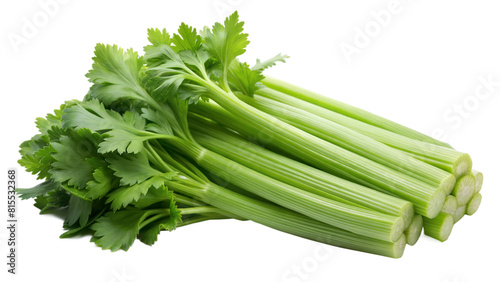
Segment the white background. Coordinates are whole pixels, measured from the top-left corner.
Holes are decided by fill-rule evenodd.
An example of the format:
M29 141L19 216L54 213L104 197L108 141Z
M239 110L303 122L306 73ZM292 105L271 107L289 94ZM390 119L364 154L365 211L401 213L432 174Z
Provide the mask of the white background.
M136 242L129 252L102 251L89 242L89 237L60 240L62 221L50 215L40 216L32 201L19 201L18 276L6 275L6 228L0 228L0 274L9 281L199 281L432 281L440 282L500 281L498 233L499 170L500 72L500 3L491 1L279 1L221 0L195 1L61 1L47 12L41 4L49 1L20 1L3 1L0 6L2 65L0 78L2 85L2 164L0 172L6 178L7 168L18 168L18 185L28 188L38 183L34 176L24 172L17 163L19 144L36 133L34 120L57 107L65 100L84 97L89 85L84 76L90 67L94 44L99 42L131 47L141 52L146 43L146 30L150 27L164 27L173 32L182 21L199 28L221 20L236 8L245 23L252 42L243 58L252 64L257 57L265 59L281 52L291 56L288 62L269 70L269 74L382 115L428 134L437 134L456 148L471 154L476 168L485 174L482 206L475 216L465 218L456 226L449 240L445 244L423 236L415 247L408 247L403 258L396 260L327 246L289 235L249 222L224 221L203 223L162 234L156 245L149 247ZM0 201L1 227L6 223L6 200L3 192ZM480 77L491 80L497 84L486 93ZM357 52L347 56L340 47L348 45ZM388 13L380 24L374 18ZM28 30L29 23L35 23L36 30ZM480 89L483 96L477 97L476 89Z

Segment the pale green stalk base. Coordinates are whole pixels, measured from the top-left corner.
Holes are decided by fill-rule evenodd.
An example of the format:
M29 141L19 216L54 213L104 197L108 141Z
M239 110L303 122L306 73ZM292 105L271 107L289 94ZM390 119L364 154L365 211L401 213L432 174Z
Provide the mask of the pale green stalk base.
M454 216L453 217L454 223L456 223L462 219L466 213L467 206L465 205L460 205L462 206L458 206Z
M476 185L474 193L475 194L479 193L481 191L483 183L483 175L482 173L478 171L472 170L472 174L474 177L476 181Z
M466 206L466 214L468 215L472 215L477 211L480 206L482 199L482 195L479 193L478 193L474 195Z
M436 218L430 219L424 217L423 220L424 232L425 234L442 242L446 241L449 237L451 233L453 228L454 222L453 216L445 213L440 213Z
M423 227L423 218L420 214L416 214L413 219L411 223L407 229L404 233L406 237L406 241L408 245L412 246L416 244L421 235Z
M458 205L457 201L455 196L451 195L448 195L444 204L442 212L445 213L452 215L454 215L457 209Z
M453 195L456 197L458 206L466 205L472 197L476 188L475 189L476 184L476 180L472 174L467 175L463 176L462 177L458 179L456 184L452 192L452 196Z

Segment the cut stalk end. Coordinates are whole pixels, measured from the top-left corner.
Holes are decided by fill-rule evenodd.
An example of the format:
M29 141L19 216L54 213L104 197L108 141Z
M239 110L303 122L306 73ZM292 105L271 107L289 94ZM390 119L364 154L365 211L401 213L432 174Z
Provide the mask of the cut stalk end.
M454 223L456 223L462 219L466 212L467 206L465 205L460 205L462 206L458 206L456 211L453 217L454 221Z
M455 196L451 195L448 195L444 204L442 212L445 213L452 215L454 215L457 209L458 205L457 201Z
M452 193L456 198L459 206L466 205L472 197L475 190L476 182L476 181L472 174L468 174L459 178L452 192Z
M406 245L406 240L407 242L405 235L403 234L393 245L392 253L392 257L395 258L401 258L404 252Z
M410 225L415 215L414 207L412 203L410 202L408 202L402 206L401 210L400 215L404 220L404 229L407 229Z
M453 173L456 177L457 179L461 177L470 173L472 168L472 162L471 158L469 154L464 153L456 160L453 166Z
M480 192L483 184L483 174L480 172L473 170L472 169L472 173L476 181L476 188L474 194L476 194Z
M449 237L453 228L454 220L453 216L445 213L440 213L438 216L432 219L425 218L423 219L424 231L425 234L442 242L446 241Z
M456 184L457 180L457 178L452 174L451 174L446 178L444 179L440 186L445 192L446 194L450 194L453 190Z
M400 217L395 220L391 231L390 238L391 242L397 242L399 239L403 234L405 230L405 220L401 217Z
M482 199L482 195L479 193L478 193L474 195L466 206L466 214L469 215L473 215L478 209L481 203Z
M443 208L446 198L447 194L446 193L443 189L437 189L430 199L426 208L426 213L424 214L423 215L429 218L433 218L437 216L441 211Z
M410 225L406 230L404 234L406 238L406 243L411 246L415 245L420 237L423 227L423 218L422 216L417 214L418 215L415 215Z

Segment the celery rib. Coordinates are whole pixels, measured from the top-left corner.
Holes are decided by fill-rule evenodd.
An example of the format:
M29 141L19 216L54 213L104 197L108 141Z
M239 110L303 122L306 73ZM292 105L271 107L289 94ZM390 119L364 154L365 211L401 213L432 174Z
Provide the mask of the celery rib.
M361 109L335 100L277 79L269 77L265 77L262 81L264 85L273 89L278 90L292 96L311 103L359 120L404 136L429 143L451 148L449 144L435 139L419 132L384 118Z
M445 190L451 190L455 183L455 177L451 174L424 162L415 159L399 151L347 127L304 110L263 97L258 96L252 97L240 95L240 99L254 107L272 115L296 127L327 141L386 166L434 186L436 186Z
M303 161L323 170L379 191L396 195L413 203L417 212L430 218L434 217L441 211L446 195L443 189L430 185L356 154L316 137L285 123L274 117L270 120L262 121L263 127L254 127L255 119L251 125L242 121L243 117L238 114L238 118L234 118L235 113L229 113L213 103L200 102L189 110L216 121L228 127L237 131L247 138L257 138L265 136L259 140L266 145L270 146L280 151L286 151ZM272 117L240 101L236 102L231 100L226 103L242 103L236 108L247 109L242 111L241 115L248 115L247 111L257 111L266 116ZM278 130L281 125L286 130ZM271 124L279 126L267 127ZM300 138L300 142L295 141Z
M257 172L212 152L208 150L204 152L202 157L198 159L198 164L209 171L216 172L225 171L223 179L264 198L313 218L331 225L337 227L365 236L385 241L394 242L398 240L404 230L404 221L402 217L397 217L366 209L346 205L299 189L281 182Z
M281 104L275 104L276 108L282 108L284 104L290 106L294 109L300 109L306 112L338 124L371 138L393 148L397 149L410 156L419 160L440 168L458 177L471 171L472 162L468 154L462 153L449 148L412 139L349 117L327 109L296 98L276 90L268 88L262 88L255 93L259 96L265 97ZM276 113L278 116L282 115L281 111ZM294 111L295 115L299 114Z
M404 153L410 156L446 171L453 174L457 178L471 173L472 163L471 157L467 153L463 153L456 151L454 151L455 153L450 152L450 155L454 156L448 159L444 156L440 159L433 158L427 155L418 154L414 152L403 151ZM432 154L433 150L440 151L452 151L454 150L450 149L438 146L431 146L428 152L432 152L429 154Z
M414 214L412 204L407 201L382 193L348 181L299 162L277 154L245 140L235 134L223 129L215 124L211 124L199 118L192 117L190 123L192 133L198 143L210 150L222 155L250 168L257 169L262 173L286 183L310 192L350 205L356 205L404 218L406 228L410 223Z
M224 180L261 197L277 204L331 225L365 236L391 242L398 240L404 230L404 218L385 214L371 210L348 205L308 192L274 179L202 147L196 143L178 138L170 138L165 140L192 159L202 168Z
M224 188L212 183L208 183L201 186L199 183L187 180L185 184L170 183L173 190L189 194L195 197L203 198L204 201L209 202L213 205L242 217L275 229L291 234L308 239L339 247L375 254L395 258L399 258L403 255L406 240L403 234L396 242L383 241L360 235L338 228L332 226L279 206L270 203L266 203L237 193ZM225 218L223 217L197 217L188 223L193 223L215 218ZM179 226L183 226L182 222Z
M433 218L434 219L423 218L424 232L425 234L442 242L446 241L449 237L452 231L454 224L454 220L452 215L444 213L440 213L437 217Z

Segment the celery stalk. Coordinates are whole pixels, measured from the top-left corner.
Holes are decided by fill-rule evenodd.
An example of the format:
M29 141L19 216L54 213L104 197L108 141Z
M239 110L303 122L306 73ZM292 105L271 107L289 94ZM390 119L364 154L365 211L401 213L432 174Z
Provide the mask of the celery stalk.
M292 125L327 141L393 169L426 183L442 188L446 191L451 190L455 183L455 177L451 174L431 165L411 157L398 150L394 149L367 136L335 122L318 116L314 114L267 98L258 96L252 97L241 95L239 98L252 106L283 120Z
M263 202L234 192L212 183L201 183L185 178L180 183L172 182L169 187L175 191L191 195L213 205L242 217L275 229L301 237L313 240L335 246L376 254L393 258L397 258L401 257L404 251L406 240L404 234L394 242L383 241L359 235L337 228L274 204ZM205 220L212 219L215 217L200 217L194 219L192 223L199 222ZM179 226L183 226L182 222Z
M437 140L419 132L379 116L358 108L318 94L283 81L271 77L267 77L261 82L266 86L285 93L289 95L339 113L390 131L410 138L442 146L451 148L451 146L444 142Z
M202 147L193 142L173 137L164 140L187 156L188 156L202 168L224 180L261 197L282 206L303 214L312 218L357 234L385 241L396 242L403 232L405 223L403 218L385 214L371 210L341 203L300 189L267 176ZM240 151L233 154L242 154Z
M249 169L242 165L224 158L210 151L206 150L200 154L197 160L197 164L211 172L224 171L226 175L219 176L223 179L234 184L285 207L291 209L318 220L354 233L381 240L392 242L396 242L400 237L403 232L404 226L404 221L402 217L397 217L362 208L351 206L322 197L312 193L303 191L295 187L286 184Z
M468 154L452 150L447 148L434 145L428 145L428 144L424 146L431 146L428 151L427 150L428 155L424 155L413 152L403 152L406 154L448 172L453 174L457 178L471 173L472 164L472 160ZM440 159L432 158L432 156L427 156L433 154L437 151L448 151L449 155L453 156L450 158L444 157ZM419 142L414 140L413 142Z
M229 113L217 105L200 101L197 105L191 107L189 110L216 121L228 127L237 131L247 138L256 138L266 145L280 151L285 151L293 155L297 158L318 168L379 191L396 195L413 203L417 212L430 218L434 217L441 211L446 195L443 189L428 184L408 176L395 170L363 157L318 138L308 134L275 118L261 123L264 127L259 128L254 127L249 124L242 122L242 117L235 118L235 113ZM285 131L266 128L270 124L274 124L273 128L282 125L288 129ZM238 108L252 107L239 100L243 105ZM302 139L300 146L292 139ZM304 139L311 139L310 142ZM253 107L253 111L258 110Z
M411 203L348 181L263 148L245 140L234 133L224 129L216 124L192 115L189 120L192 133L196 140L203 146L234 161L253 169L259 170L269 176L286 183L321 196L351 205L356 205L403 218L405 222L405 229L410 223L413 216L413 207Z
M454 223L454 220L452 215L444 213L440 213L436 218L430 219L424 217L423 220L424 232L425 234L442 242L446 241L449 237L452 231Z
M449 148L412 139L349 117L293 97L284 93L268 88L262 88L256 92L257 95L263 97L274 100L273 106L275 115L280 116L285 116L291 112L284 110L284 105L289 106L294 116L299 117L305 114L296 110L301 109L316 118L320 117L340 125L367 136L386 145L397 149L410 156L419 160L440 168L458 177L471 171L472 162L468 154L462 153Z

